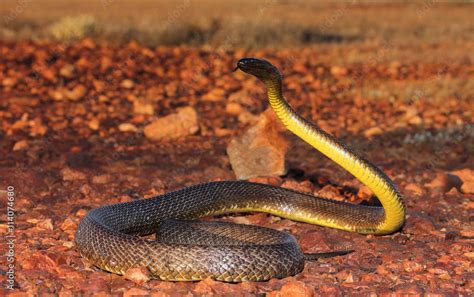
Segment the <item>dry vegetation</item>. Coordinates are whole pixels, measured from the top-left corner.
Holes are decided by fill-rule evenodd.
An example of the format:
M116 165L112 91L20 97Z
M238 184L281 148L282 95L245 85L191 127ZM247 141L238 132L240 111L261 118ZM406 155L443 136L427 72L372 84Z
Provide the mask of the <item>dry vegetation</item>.
M370 5L360 1L335 4L321 3L317 1L262 0L258 1L244 0L217 1L165 0L154 1L150 0L127 1L113 0L60 1L48 0L37 1L27 0L8 0L2 2L0 13L2 27L0 33L3 38L55 38L61 41L87 37L93 37L116 42L125 42L133 39L150 46L161 45L209 45L213 47L228 47L295 46L324 43L341 43L368 42L388 40L396 44L406 44L416 42L438 43L448 40L452 42L461 43L472 39L473 22L458 22L472 15L472 7L468 4L449 5L449 15L446 11L447 4L439 5L433 0L420 1L407 3Z

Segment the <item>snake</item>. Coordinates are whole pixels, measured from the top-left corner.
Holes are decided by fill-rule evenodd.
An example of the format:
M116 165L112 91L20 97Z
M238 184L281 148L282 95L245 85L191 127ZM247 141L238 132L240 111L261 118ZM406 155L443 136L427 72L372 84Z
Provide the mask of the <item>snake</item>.
M294 235L271 228L220 221L203 221L198 218L239 212L263 212L291 220L365 234L383 235L393 233L400 229L404 223L406 210L402 195L390 178L379 168L353 151L348 146L296 112L290 105L283 95L283 77L278 68L266 60L255 58L243 58L238 61L236 68L259 79L265 86L269 104L282 124L290 131L343 168L368 187L379 200L379 205L356 204L319 197L276 186L240 180L214 181L194 185L153 197L104 206L90 210L80 221L74 239L76 248L80 255L102 270L121 275L133 268L143 269L152 278L168 281L198 281L208 278L225 282L264 281L274 278L282 278L298 274L303 270L306 261L323 257L341 255L348 251L313 254L304 254Z

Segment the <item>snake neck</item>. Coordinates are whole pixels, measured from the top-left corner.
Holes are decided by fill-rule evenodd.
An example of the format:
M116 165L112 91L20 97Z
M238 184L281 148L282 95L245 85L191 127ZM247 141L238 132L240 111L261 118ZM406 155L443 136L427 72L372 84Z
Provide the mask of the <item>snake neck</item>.
M405 218L405 207L402 196L394 183L378 168L371 163L356 154L335 138L318 127L300 116L296 112L289 104L282 94L282 83L281 78L273 79L263 80L267 88L267 94L270 105L280 120L286 128L346 170L369 188L379 200L383 206L384 212L383 219L370 229L361 229L352 225L340 226L342 225L336 225L329 221L324 225L344 230L362 233L387 234L392 233L397 230L403 225Z

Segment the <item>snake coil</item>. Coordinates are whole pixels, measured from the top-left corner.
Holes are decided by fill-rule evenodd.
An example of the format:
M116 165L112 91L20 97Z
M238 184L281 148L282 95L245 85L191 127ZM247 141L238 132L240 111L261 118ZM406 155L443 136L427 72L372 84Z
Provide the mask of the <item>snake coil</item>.
M402 197L394 183L379 169L371 163L357 155L345 145L296 113L282 95L282 77L278 69L267 61L253 58L245 58L238 61L236 68L255 76L266 85L269 103L282 123L292 132L342 167L371 189L381 202L382 207L359 205L335 201L309 195L278 187L241 181L212 182L193 186L148 199L105 206L91 210L80 222L75 237L75 244L81 255L97 266L110 272L121 274L134 267L146 267L154 278L173 281L194 281L210 277L216 280L231 282L267 280L273 278L281 278L301 272L304 266L305 256L292 235L272 229L221 222L201 222L193 220L200 217L231 212L256 211L269 213L289 219L361 233L386 234L394 232L401 227L405 219L405 208ZM143 239L138 236L156 233L156 240ZM335 252L318 256L327 256L342 254Z

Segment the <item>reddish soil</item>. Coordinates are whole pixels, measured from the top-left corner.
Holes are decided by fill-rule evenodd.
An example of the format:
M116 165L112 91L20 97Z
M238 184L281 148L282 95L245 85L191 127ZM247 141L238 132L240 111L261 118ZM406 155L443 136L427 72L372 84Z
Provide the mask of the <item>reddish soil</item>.
M450 94L438 101L429 97L422 87L419 96L386 98L377 100L364 95L357 90L388 84L403 87L407 82L441 80L447 77L469 81L474 78L471 61L461 58L450 63L389 61L337 66L332 62L336 56L327 49L247 52L243 51L219 52L180 48L146 48L133 44L122 47L102 45L86 40L67 46L50 43L0 43L0 152L1 226L2 234L8 234L7 201L8 186L14 186L14 229L15 283L13 291L5 289L8 267L3 256L0 268L1 294L9 293L13 296L50 295L154 295L254 295L285 296L389 294L410 294L471 295L474 288L472 267L474 230L472 226L474 154L473 99ZM307 252L327 251L350 247L356 250L352 254L307 263L303 272L295 276L266 282L231 284L211 281L173 283L153 280L141 285L93 267L74 250L73 239L77 225L87 211L98 206L148 197L201 182L234 178L226 153L227 143L252 124L244 118L261 113L266 107L264 88L256 79L240 72L232 73L236 60L244 56L264 57L279 65L285 75L286 95L293 106L304 115L341 139L384 170L400 188L405 197L408 210L407 222L401 231L389 236L366 236L300 223L263 214L238 214L217 219L267 226L293 233ZM290 170L286 176L263 178L257 180L350 201L375 203L370 194L353 178L299 140L287 133L291 146L287 156ZM191 135L174 140L152 141L144 136L143 127L158 117L167 115L184 106L191 106L197 111L199 129Z

